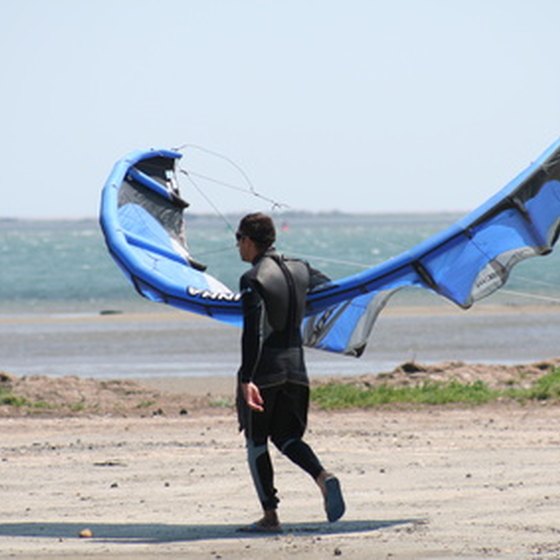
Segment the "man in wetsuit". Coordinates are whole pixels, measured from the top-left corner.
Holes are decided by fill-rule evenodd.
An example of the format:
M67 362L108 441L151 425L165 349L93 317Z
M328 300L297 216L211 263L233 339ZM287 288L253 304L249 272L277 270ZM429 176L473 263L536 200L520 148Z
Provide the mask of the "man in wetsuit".
M243 311L242 360L238 375L238 390L237 407L241 430L245 433L248 463L255 487L264 512L262 519L240 530L254 532L281 532L281 527L277 513L278 500L273 478L273 469L267 445L269 439L281 452L313 478L322 492L328 521L336 521L343 515L345 507L338 479L326 471L313 451L302 439L306 428L309 403L309 383L304 360L300 327L304 315L307 290L329 279L302 261L285 258L274 251L275 229L271 218L264 214L256 213L245 216L240 222L236 236L241 260L252 263L252 268L241 276L240 283Z

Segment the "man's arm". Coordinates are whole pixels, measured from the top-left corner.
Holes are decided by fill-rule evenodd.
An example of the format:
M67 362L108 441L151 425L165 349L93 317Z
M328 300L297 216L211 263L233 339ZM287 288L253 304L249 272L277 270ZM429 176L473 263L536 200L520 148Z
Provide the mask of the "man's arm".
M310 276L309 287L309 291L310 291L319 286L331 281L331 279L319 270L312 267L307 263L308 268Z
M256 290L242 277L240 286L242 297L243 321L242 344L241 343L242 355L241 366L238 375L244 400L250 409L260 412L264 411L263 402L258 386L252 382L262 348L262 315L264 311L264 303Z
M248 383L252 381L260 357L263 340L262 339L262 317L264 310L264 305L262 300L256 289L252 286L242 277L240 286L242 296L241 300L243 313L243 326L241 346L241 366L239 372L239 378L242 383Z

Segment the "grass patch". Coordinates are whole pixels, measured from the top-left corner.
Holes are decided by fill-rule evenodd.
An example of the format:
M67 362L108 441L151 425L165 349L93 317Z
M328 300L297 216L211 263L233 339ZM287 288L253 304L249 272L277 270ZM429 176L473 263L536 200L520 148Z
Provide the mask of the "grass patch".
M560 368L557 368L537 379L530 387L526 389L514 388L504 391L504 397L511 398L522 401L532 400L543 401L560 401Z
M454 403L482 404L498 398L497 392L489 388L485 383L478 381L471 384L465 384L455 381L445 383L428 382L415 386L400 387L383 384L372 388L364 388L354 385L338 383L330 383L315 388L312 392L312 400L323 409L368 408L382 405L402 403L409 404L421 404L438 405Z
M493 389L483 382L463 383L457 381L441 382L427 381L415 386L395 386L384 384L372 387L365 387L339 382L333 382L312 388L311 400L321 408L327 410L336 410L354 408L369 408L391 404L416 404L431 405L460 404L479 405L498 400L539 401L560 401L560 368L557 368L536 380L529 388L509 387L505 389Z
M86 409L86 405L85 402L81 401L80 402L76 402L69 405L69 409L73 412L82 412Z
M13 393L5 388L0 387L0 405L11 406L17 408L48 409L52 409L54 407L48 403L44 401L36 401L34 402L30 401L24 397L13 394Z
M26 403L30 406L31 406L36 409L41 410L52 410L56 408L56 406L52 404L45 401L36 401L32 403Z
M14 395L13 393L5 389L0 387L0 405L5 405L17 407L21 407L31 404L25 398Z
M213 408L219 408L228 409L234 407L235 404L233 399L229 397L217 397L209 400L208 405Z
M138 409L144 409L149 408L156 405L156 401L152 400L144 400L140 402L136 405L137 410Z

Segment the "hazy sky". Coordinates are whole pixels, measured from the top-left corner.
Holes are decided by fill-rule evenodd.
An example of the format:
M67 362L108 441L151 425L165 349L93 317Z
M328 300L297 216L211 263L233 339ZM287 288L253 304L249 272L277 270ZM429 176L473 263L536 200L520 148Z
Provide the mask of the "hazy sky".
M501 188L560 135L560 70L558 40L559 0L155 0L1 0L0 57L3 81L0 96L1 217L88 217L97 215L100 191L116 159L137 148L172 147L189 142L231 157L249 175L257 190L296 209L358 212L471 210ZM209 194L221 211L246 210L253 202L238 194L219 190ZM206 157L183 164L196 171L232 182L222 161ZM211 209L184 184L185 198L193 200L193 211L207 212Z

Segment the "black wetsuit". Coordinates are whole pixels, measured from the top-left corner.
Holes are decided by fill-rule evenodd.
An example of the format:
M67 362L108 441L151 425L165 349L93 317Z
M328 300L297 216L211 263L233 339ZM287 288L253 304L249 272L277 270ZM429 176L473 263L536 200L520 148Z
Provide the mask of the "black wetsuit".
M306 427L309 402L309 383L304 360L300 327L304 315L306 295L309 289L328 280L325 276L310 267L304 261L286 258L269 249L253 263L253 267L241 277L240 284L243 308L242 361L238 374L238 384L252 382L258 386L264 401L264 412L251 411L238 390L237 408L241 429L245 431L250 469L260 501L264 509L275 509L278 502L273 482L273 471L267 446L269 438L279 450L308 473L315 479L323 468L311 448L302 440Z

